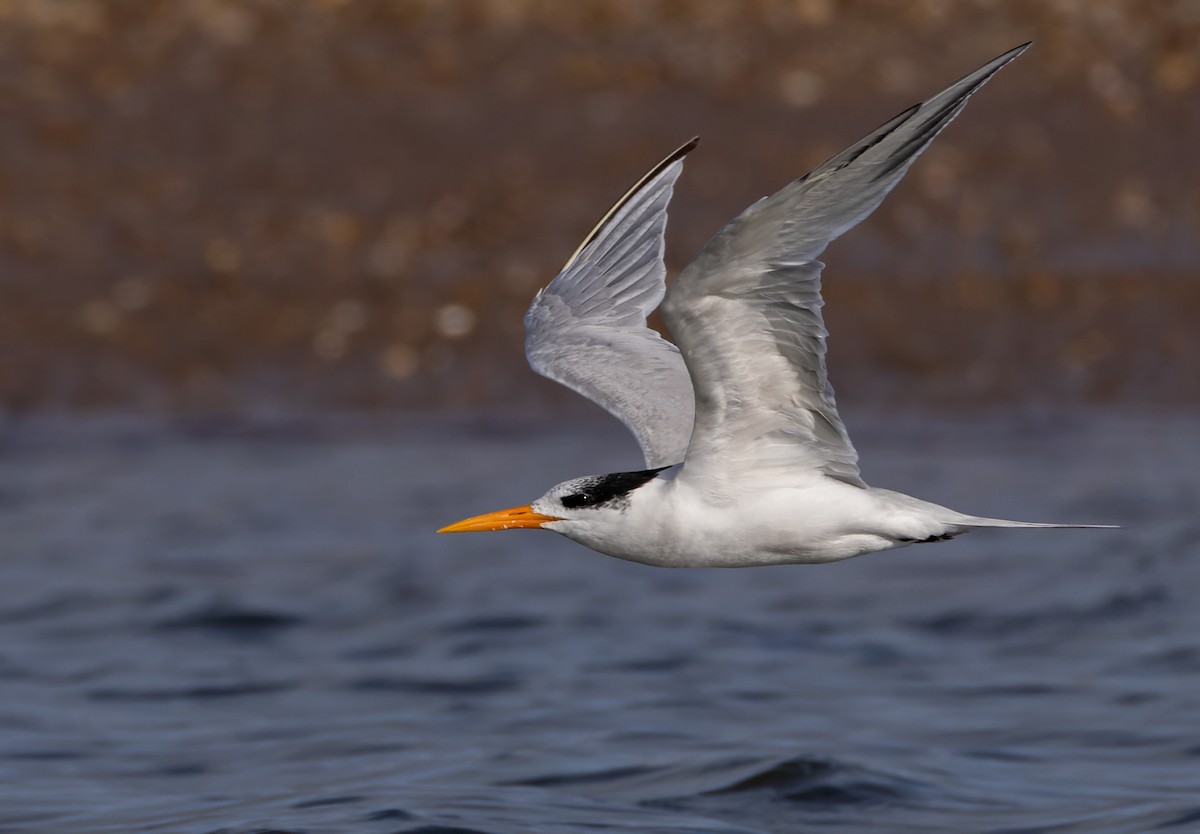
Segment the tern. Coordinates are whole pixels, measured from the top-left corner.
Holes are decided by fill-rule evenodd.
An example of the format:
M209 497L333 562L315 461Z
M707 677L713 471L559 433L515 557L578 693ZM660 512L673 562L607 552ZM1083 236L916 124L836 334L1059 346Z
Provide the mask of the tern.
M698 143L691 139L650 171L608 211L545 289L537 294L525 316L527 358L533 370L582 394L622 421L641 446L647 469L574 479L555 486L531 504L469 518L440 529L439 533L536 528L550 530L610 556L659 567L728 567L829 562L913 544L945 540L978 528L1100 527L1026 522L969 515L897 492L868 486L859 474L858 457L839 415L826 371L819 256L829 243L867 217L902 178L915 159L960 112L970 97L1029 43L1005 53L921 104L909 108L808 174L750 206L715 235L666 290L664 256L666 210L685 157ZM675 345L647 326L647 316L658 307Z

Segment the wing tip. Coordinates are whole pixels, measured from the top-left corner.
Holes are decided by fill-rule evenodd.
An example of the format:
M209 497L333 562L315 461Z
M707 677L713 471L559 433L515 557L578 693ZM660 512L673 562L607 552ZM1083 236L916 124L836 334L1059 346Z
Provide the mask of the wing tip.
M641 184L652 179L673 164L681 160L698 147L701 137L697 135L692 137L660 162L660 163L645 176Z
M1001 54L972 73L964 77L963 82L976 76L977 80L971 87L968 96L977 90L1002 68L1022 54L1032 46L1035 41L1029 40ZM947 89L954 89L955 84Z
M992 63L996 65L996 70L1018 57L1030 48L1034 44L1034 40L1029 40L1003 53L995 58Z
M674 151L645 174L615 203L588 234L568 259L560 272L570 268L587 246L593 242L604 227L632 198L651 182L660 176L675 163L681 160L699 145L700 136L694 136Z
M682 158L698 147L700 140L700 135L695 135L677 149L668 159L672 162Z
M981 76L977 84L973 86L971 92L974 92L1002 68L1025 52L1034 44L1034 40L1029 40L1001 54L967 77L968 79L973 75Z

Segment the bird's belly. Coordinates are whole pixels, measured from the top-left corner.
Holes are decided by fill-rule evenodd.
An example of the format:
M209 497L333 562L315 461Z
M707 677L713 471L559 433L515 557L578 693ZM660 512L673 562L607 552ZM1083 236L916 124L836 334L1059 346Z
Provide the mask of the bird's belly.
M615 540L585 544L619 558L661 567L738 567L831 562L898 546L897 540L865 529L861 521L864 510L857 506L864 491L848 486L845 495L805 490L789 490L757 495L752 501L725 504L703 503L693 500L678 502L674 508L660 507L654 517L627 528L627 534Z
M789 564L813 564L837 561L898 546L895 540L868 533L852 533L820 538L804 535L801 528L786 538L767 538L752 536L728 536L714 535L697 539L679 538L667 542L629 547L625 546L596 548L616 557L658 567L744 567Z

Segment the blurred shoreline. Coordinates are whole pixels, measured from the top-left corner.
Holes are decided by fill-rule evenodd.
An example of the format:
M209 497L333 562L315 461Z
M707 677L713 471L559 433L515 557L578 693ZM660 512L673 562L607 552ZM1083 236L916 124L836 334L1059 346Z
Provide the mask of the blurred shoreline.
M1118 2L699 2L372 1L131 3L0 1L0 198L0 409L13 413L80 409L166 413L236 413L261 409L408 410L487 408L516 401L557 407L571 396L529 373L521 350L523 308L611 202L652 163L694 132L704 136L677 189L668 236L668 265L676 272L723 222L908 105L1016 43L1033 38L1037 46L984 89L878 212L824 255L831 375L842 401L959 408L997 403L1195 405L1200 399L1200 184L1191 168L1200 130L1200 4Z

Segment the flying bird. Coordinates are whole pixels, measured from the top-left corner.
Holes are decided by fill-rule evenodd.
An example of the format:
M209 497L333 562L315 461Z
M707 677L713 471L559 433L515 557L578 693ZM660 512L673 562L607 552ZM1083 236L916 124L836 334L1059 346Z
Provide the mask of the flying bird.
M694 138L654 167L608 211L546 288L537 294L525 316L527 358L533 370L576 391L606 409L628 427L642 448L646 470L578 478L559 484L530 504L470 518L440 529L439 533L534 528L548 529L613 557L662 567L726 567L829 562L876 551L948 539L977 528L1033 528L1099 526L1032 523L974 516L865 483L826 373L819 256L830 242L867 217L902 178L915 159L996 72L1030 46L1026 43L995 59L924 102L909 108L811 172L746 209L713 237L667 290L663 257L668 202ZM675 345L647 326L647 316L658 307Z

